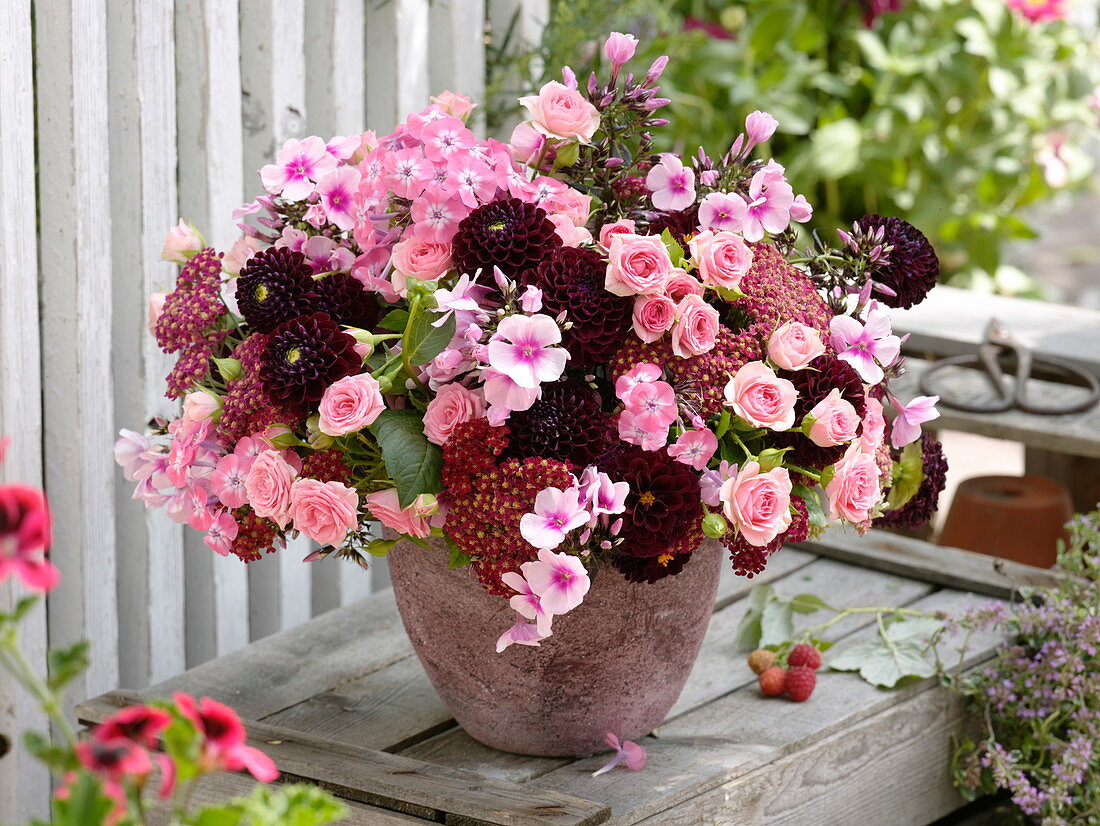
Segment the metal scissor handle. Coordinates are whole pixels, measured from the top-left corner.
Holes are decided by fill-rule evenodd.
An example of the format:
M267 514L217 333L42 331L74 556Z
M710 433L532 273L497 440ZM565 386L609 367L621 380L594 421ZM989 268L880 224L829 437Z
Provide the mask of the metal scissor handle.
M1067 361L1051 357L1036 358L1026 346L1012 335L998 319L991 319L986 328L983 341L979 346L977 355L967 354L939 360L924 372L919 381L921 392L928 395L940 395L942 404L965 412L980 413L1003 412L1014 408L1036 415L1063 415L1088 410L1100 401L1100 381L1093 375ZM991 404L979 405L948 398L936 393L929 378L937 372L953 366L980 366L984 367L986 376L1000 398ZM1038 365L1054 369L1079 380L1088 388L1089 394L1079 402L1059 407L1042 407L1030 402L1027 395L1027 384L1033 368ZM1016 358L1016 370L1010 383L1000 363L1000 358L1006 350L1011 350Z

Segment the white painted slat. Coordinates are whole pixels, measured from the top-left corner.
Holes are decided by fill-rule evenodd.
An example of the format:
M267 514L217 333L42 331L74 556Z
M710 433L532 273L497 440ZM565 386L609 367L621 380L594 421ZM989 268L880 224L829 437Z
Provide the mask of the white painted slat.
M226 251L238 235L230 214L243 200L243 148L241 102L239 6L236 0L177 0L175 6L179 201L181 214L202 227L210 244ZM236 559L218 557L203 545L199 534L187 531L185 556L187 645L188 666L246 645L249 640L249 604L246 568Z
M367 121L380 135L389 132L411 112L420 110L429 103L428 59L429 45L429 0L389 0L383 4L367 3Z
M112 499L115 471L110 450L114 433L113 401L110 393L112 282L108 120L108 78L105 0L73 0L35 6L39 212L41 237L43 376L46 487L56 515L53 554L64 575L61 584L49 602L49 640L55 646L86 638L93 642L91 667L73 688L76 695L91 696L113 688L118 682L118 632L114 514Z
M165 231L177 217L174 20L171 0L108 0L110 79L112 241L115 278L113 335L114 399L118 426L140 431L151 416L173 414L178 406L164 396L164 380L175 359L161 352L146 327L146 309L150 293L171 290L177 267L159 260ZM162 509L148 509L132 499L133 485L116 472L115 491L119 568L120 676L123 685L139 687L167 678L185 668L184 618L183 528L168 519Z
M3 102L3 115L0 119L0 254L0 389L0 434L14 437L0 472L0 480L42 484L40 351L35 202L33 51L30 0L17 0L7 6L4 24L0 29L0 98ZM0 822L11 823L46 817L48 811L49 775L22 747L21 732L27 728L46 731L46 720L32 699L17 688L5 674L0 675L0 732L11 740L13 751L0 762ZM45 605L41 601L21 626L20 644L35 670L45 672L47 639ZM9 611L23 593L14 583L0 587L0 611Z
M540 43L543 31L549 20L549 0L488 0L489 36L494 47L498 49L506 47L508 52L513 54L534 48ZM510 78L507 90L507 99L497 102L502 105L513 106L515 93L526 94L542 72L541 61L536 58L530 68L530 77L523 78L519 77ZM517 112L513 117L507 119L499 126L499 134L492 136L505 141L520 118Z
M486 0L439 0L431 4L430 31L430 61L429 68L430 90L432 95L447 90L466 95L479 104L470 121L471 127L478 129L484 109L485 63L484 41L486 8Z

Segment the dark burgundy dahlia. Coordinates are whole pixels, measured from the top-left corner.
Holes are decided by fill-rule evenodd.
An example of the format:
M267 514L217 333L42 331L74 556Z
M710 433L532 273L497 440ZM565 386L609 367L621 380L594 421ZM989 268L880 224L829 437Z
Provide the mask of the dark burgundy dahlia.
M315 410L326 388L341 378L354 374L361 367L362 361L354 349L355 339L341 331L340 327L325 314L312 314L285 322L275 329L269 337L260 368L260 377L271 404L301 419Z
M309 312L313 287L312 270L302 253L286 248L273 247L258 252L250 258L238 277L236 285L236 299L240 313L255 331L269 333L281 324Z
M681 572L692 556L692 551L673 555L669 554L652 557L637 557L620 554L614 557L612 561L616 569L620 571L628 581L638 583L643 582L651 584L665 577L675 575Z
M513 412L508 421L510 433L510 444L505 454L507 458L541 457L559 460L573 467L582 468L592 463L603 450L608 427L599 393L580 380L567 378L563 380L542 385L542 397L527 410Z
M553 251L534 268L525 272L520 279L523 286L532 285L541 290L544 312L555 316L564 310L573 326L563 334L563 344L570 353L573 367L606 363L623 342L623 333L631 327L633 306L630 298L617 296L605 290L606 264L598 253L590 249L562 247Z
M688 239L698 232L698 207L694 205L685 209L661 214L651 222L647 231L651 235L660 235L667 228L673 239L686 248Z
M893 248L886 264L875 271L872 276L875 281L883 284L895 292L895 296L876 293L876 297L885 304L895 308L906 309L923 301L927 294L936 284L940 275L940 265L934 249L924 234L907 222L899 218L869 215L857 220L856 225L866 233L882 228L884 232L883 242Z
M358 280L347 273L337 272L328 275L314 282L311 312L324 313L341 325L369 330L373 328L380 316L379 306L373 294L368 292Z
M561 246L561 241L543 209L515 198L491 202L475 209L460 223L452 242L452 260L459 273L472 275L481 270L491 277L494 267L499 267L505 275L512 277L537 264L553 249Z
M624 541L620 547L623 554L640 557L675 556L694 550L702 538L701 527L702 513L697 476L689 467L670 458L665 451L645 451L638 447L624 445L600 463L600 470L616 481L627 481L630 486L620 535Z
M921 446L922 450L921 470L923 478L917 491L907 503L898 509L888 511L874 522L874 527L887 527L912 530L921 527L929 521L937 509L939 497L945 486L948 465L942 449L942 444L926 431L922 436Z

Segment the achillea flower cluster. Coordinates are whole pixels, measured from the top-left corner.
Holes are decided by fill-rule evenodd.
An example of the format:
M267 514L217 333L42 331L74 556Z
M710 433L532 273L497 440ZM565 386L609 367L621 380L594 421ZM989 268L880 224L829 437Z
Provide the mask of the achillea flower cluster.
M226 312L226 308L220 297L221 254L208 247L193 256L182 269L177 279L175 289L166 297L162 311L154 326L154 332L158 345L166 352L177 352L201 340L219 323Z
M173 399L180 398L203 383L210 373L211 359L217 354L221 344L227 336L227 331L219 330L207 334L182 347L176 363L166 379L166 397Z
M230 443L255 433L261 432L273 424L280 423L286 418L279 409L270 404L259 374L263 354L267 346L267 336L261 333L253 333L238 345L230 355L242 364L242 374L228 382L223 401L222 415L218 423L218 433Z
M269 520L258 516L250 509L241 509L233 514L239 526L238 532L230 547L230 551L243 562L259 561L265 553L274 553L281 541L275 524Z

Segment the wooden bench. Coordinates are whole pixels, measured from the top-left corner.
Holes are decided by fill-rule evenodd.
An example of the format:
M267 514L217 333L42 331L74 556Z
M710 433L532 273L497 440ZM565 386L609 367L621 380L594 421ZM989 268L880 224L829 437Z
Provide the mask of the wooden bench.
M655 737L645 738L650 763L640 772L618 769L595 779L590 773L607 759L550 759L509 755L481 746L457 728L427 680L407 641L390 590L261 641L140 692L115 692L82 704L76 712L83 723L97 723L123 704L180 690L232 704L246 721L252 743L271 755L287 779L304 779L328 788L350 803L349 825L408 826L421 823L578 826L582 824L774 824L853 823L927 824L962 805L949 777L950 738L965 725L961 704L931 679L894 691L879 691L850 673L821 672L816 693L806 704L762 697L734 637L752 586L766 581L786 596L810 591L837 605L891 605L952 612L996 598L1006 599L1017 585L1047 583L1050 572L999 563L991 558L928 545L874 532L865 539L838 533L825 543L781 550L756 581L725 575L699 660L678 703ZM208 778L197 799L211 802L244 792L252 780L239 774ZM874 633L871 616L857 614L829 629L840 650ZM966 663L987 660L1001 640L989 634L972 640Z

